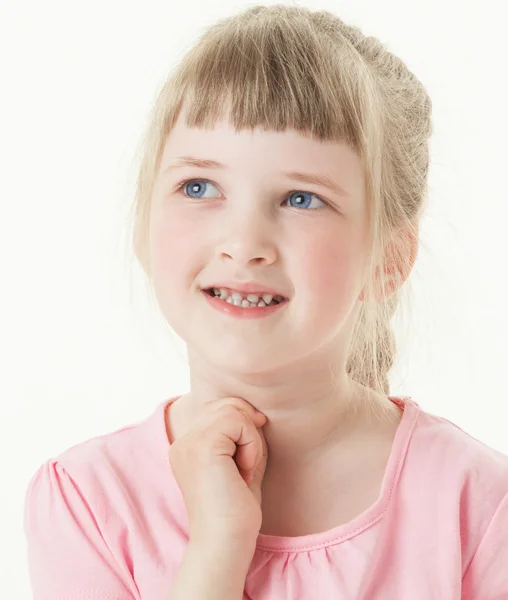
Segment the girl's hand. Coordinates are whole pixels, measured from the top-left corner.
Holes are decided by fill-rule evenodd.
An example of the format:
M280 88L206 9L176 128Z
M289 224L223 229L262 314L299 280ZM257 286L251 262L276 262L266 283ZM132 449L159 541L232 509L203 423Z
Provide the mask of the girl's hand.
M267 462L267 446L262 430L267 418L244 399L233 397L212 401L200 407L200 412L189 430L170 446L169 454L170 464L185 501L189 519L191 538L201 540L205 543L209 541L246 538L251 542L257 538L262 523L261 500L261 485Z

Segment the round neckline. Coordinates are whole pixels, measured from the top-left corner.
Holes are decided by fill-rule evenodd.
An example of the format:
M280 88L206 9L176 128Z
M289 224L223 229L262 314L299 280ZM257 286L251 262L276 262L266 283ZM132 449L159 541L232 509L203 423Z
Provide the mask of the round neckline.
M388 506L400 474L411 435L416 423L420 409L419 405L410 396L387 396L387 398L401 408L403 412L392 442L392 446L383 478L379 497L371 506L348 522L322 532L298 536L277 536L259 533L256 544L256 550L274 552L303 552L341 543L360 533L371 526L382 517ZM181 396L176 396L165 400L160 404L156 412L154 424L158 430L155 437L159 442L161 454L167 468L169 464L167 458L170 445L166 427L166 408Z

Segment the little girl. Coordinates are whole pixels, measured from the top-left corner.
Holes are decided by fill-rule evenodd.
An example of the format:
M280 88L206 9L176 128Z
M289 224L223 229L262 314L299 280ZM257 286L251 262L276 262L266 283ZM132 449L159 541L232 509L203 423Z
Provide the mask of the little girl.
M35 600L499 600L508 598L508 457L478 441L447 420L426 412L412 398L389 396L388 375L396 354L390 322L417 255L419 222L426 198L432 104L420 81L374 37L367 37L332 14L293 6L256 6L212 26L191 50L165 84L157 100L147 134L136 196L134 248L166 320L187 344L191 377L189 394L164 400L145 421L78 444L44 463L33 476L27 490L24 521L31 579Z

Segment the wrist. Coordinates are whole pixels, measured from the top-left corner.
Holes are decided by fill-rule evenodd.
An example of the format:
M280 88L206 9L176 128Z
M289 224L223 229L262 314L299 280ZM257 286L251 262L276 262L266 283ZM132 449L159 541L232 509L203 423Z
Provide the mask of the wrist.
M189 543L194 546L209 549L212 553L219 549L224 549L231 548L233 551L242 553L243 548L247 552L254 551L259 533L251 530L242 528L230 529L207 529L200 527L190 531L190 536Z
M213 542L205 543L191 542L187 548L185 559L188 565L192 565L192 571L199 574L200 581L209 593L213 590L219 600L239 599L243 597L243 592L247 575L251 564L255 549L255 544L250 546L245 543L236 544L229 539L222 541L217 540ZM213 594L209 597L215 599Z
M244 594L245 582L252 557L247 556L245 544L240 552L229 542L225 541L220 544L218 539L213 542L199 543L195 540L188 544L179 572L172 584L170 600L240 600Z
M238 533L239 534L219 534L211 535L195 534L190 536L189 545L189 550L194 554L202 556L205 559L217 560L218 555L227 562L232 562L236 564L246 563L250 565L256 546L257 536Z

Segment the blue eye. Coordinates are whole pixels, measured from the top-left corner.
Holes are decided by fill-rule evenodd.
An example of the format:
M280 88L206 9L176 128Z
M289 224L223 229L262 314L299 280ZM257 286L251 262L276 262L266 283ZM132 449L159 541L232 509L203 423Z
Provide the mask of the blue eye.
M185 180L179 183L176 189L176 191L184 190L185 194L192 198L202 198L208 196L204 196L205 187L208 183L214 187L209 180L204 179L202 180ZM288 199L290 202L292 198L296 198L296 205L289 205L293 208L309 208L309 206L312 202L312 198L314 198L324 206L328 206L328 204L322 200L316 195L309 192L295 191L289 193ZM314 207L312 209L320 208L320 206Z
M192 190L192 194L195 193L199 195L195 196L191 195L190 197L203 197L204 186L209 183L211 183L206 180L186 180L176 189L180 190L186 188L189 183L192 184L189 189Z
M315 195L308 192L292 192L289 197L291 200L291 197L297 197L298 204L294 207L299 208L309 208L309 204L307 202L306 197L311 199L308 202L312 202L311 198L315 198L325 206L327 204Z

